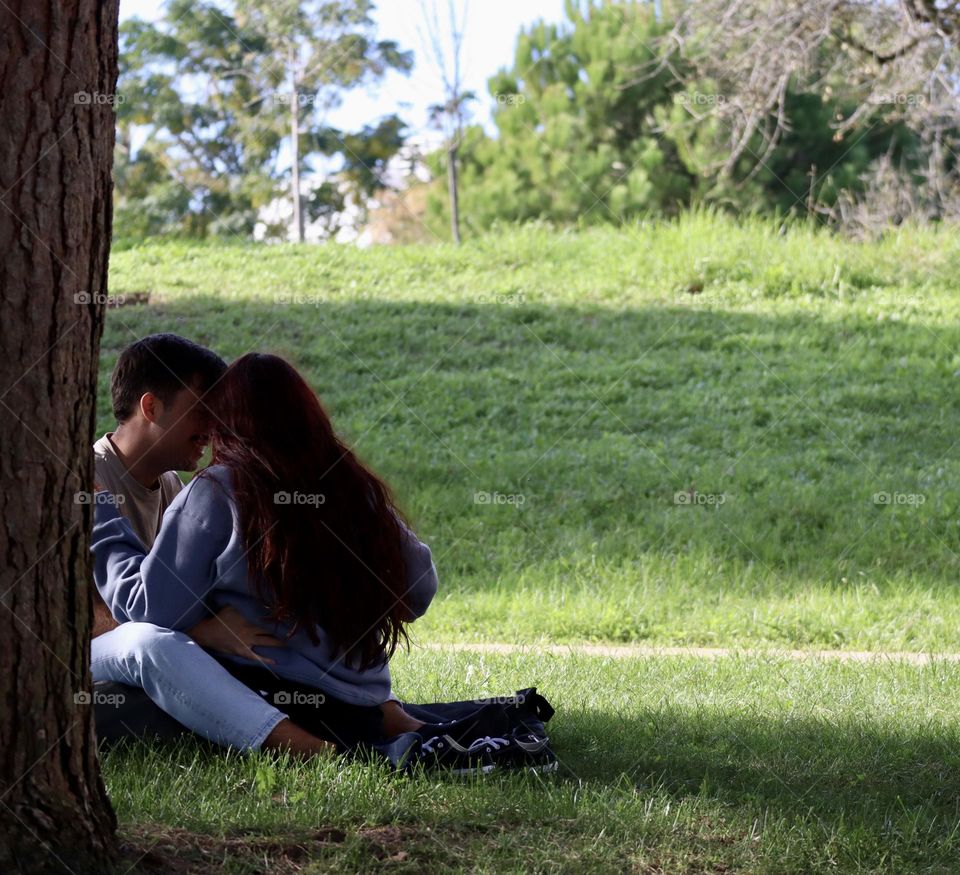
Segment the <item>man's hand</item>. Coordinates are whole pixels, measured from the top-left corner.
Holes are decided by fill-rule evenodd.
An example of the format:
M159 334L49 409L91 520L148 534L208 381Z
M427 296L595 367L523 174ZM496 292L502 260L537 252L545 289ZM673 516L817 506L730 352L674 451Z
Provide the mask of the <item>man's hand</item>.
M117 628L119 624L112 615L109 609L96 589L93 590L93 624L91 633L91 637L96 637Z
M269 634L261 628L245 619L239 611L232 607L226 607L215 615L200 622L186 633L198 644L207 649L224 654L239 656L266 664L274 664L275 660L256 654L252 648L256 646L265 646L280 647L286 646L283 642Z

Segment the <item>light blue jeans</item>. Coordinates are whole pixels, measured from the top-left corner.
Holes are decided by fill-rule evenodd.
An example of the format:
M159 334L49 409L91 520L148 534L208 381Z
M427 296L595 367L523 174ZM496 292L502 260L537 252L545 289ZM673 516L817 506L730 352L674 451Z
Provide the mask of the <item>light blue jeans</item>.
M234 677L214 658L184 633L141 622L128 622L92 639L91 672L94 681L111 681L142 688L153 702L187 728L215 743L243 750L259 749L269 733L287 716Z

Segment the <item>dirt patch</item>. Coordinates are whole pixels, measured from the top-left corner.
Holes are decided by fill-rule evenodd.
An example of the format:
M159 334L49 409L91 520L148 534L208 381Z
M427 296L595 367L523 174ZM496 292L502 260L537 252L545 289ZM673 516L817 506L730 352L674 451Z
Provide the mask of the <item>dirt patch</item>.
M349 831L336 827L325 827L295 834L273 834L241 829L225 836L207 835L178 828L148 824L124 826L120 831L122 857L130 872L145 875L210 875L226 871L268 875L290 875L301 872L308 866L331 856L331 851L343 846L350 837ZM399 844L408 840L399 828L373 827L357 829L354 833L369 842L371 858L382 861L397 853ZM378 831L395 829L396 833L384 833L382 840Z

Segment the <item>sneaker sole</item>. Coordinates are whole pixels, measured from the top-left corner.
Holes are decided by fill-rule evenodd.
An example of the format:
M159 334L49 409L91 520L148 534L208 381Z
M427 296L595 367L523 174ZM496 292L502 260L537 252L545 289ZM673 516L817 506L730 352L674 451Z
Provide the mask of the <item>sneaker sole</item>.
M488 774L496 769L496 764L490 763L482 766L453 768L449 769L450 773L459 777L484 774Z

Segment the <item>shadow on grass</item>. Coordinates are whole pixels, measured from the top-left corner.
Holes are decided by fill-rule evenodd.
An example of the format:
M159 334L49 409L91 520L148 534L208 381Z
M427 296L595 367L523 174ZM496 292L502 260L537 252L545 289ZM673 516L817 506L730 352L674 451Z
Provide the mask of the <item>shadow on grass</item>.
M676 796L702 795L731 805L767 809L782 815L810 814L827 824L859 822L881 834L890 830L891 821L914 815L943 839L954 834L960 821L960 731L953 725L943 732L897 726L894 711L887 726L851 718L839 724L804 716L785 718L747 717L734 713L701 714L680 708L664 710L639 719L602 712L585 713L575 724L555 727L552 740L569 778L639 790L658 788Z
M721 300L684 296L672 305L620 311L591 308L370 301L272 304L198 296L110 311L103 346L99 406L101 431L110 427L108 379L116 355L133 337L170 329L212 346L229 359L253 349L282 353L302 368L327 405L338 428L394 485L399 496L445 555L446 567L467 587L525 568L593 554L613 563L633 561L648 548L668 557L699 551L714 563L736 562L828 581L861 567L886 575L911 572L934 582L960 565L955 551L960 469L954 458L955 421L942 411L957 389L952 360L960 329L885 321L848 309L835 321L799 312L770 316L709 309Z
M827 856L838 871L954 871L960 778L957 734L901 728L851 720L837 726L810 718L751 718L731 713L702 714L678 707L632 718L605 711L588 712L550 729L563 768L542 780L529 776L492 773L473 785L434 776L400 779L395 791L382 786L377 795L399 794L404 812L393 826L358 826L383 815L365 814L360 799L336 819L337 825L317 829L314 812L291 809L289 821L264 820L238 809L234 791L224 787L224 806L200 832L211 831L212 838L160 825L124 826L136 850L160 846L147 862L159 866L165 853L200 872L212 858L234 857L236 864L268 857L293 867L308 860L375 866L382 862L478 865L504 831L567 843L575 855L607 833L608 851L625 865L639 836L650 850L677 861L669 871L723 872L730 868L685 868L678 862L696 849L737 867L751 859L750 871L814 871ZM146 755L156 774L169 749L171 777L183 768L198 777L209 767L217 775L216 751L187 743ZM110 769L143 761L144 750L132 745ZM460 841L471 842L476 858L449 852ZM302 779L291 777L280 781L292 788L303 787ZM462 833L485 824L484 835ZM658 814L644 813L647 799ZM189 793L179 804L192 808ZM430 797L440 804L422 807ZM325 793L322 781L312 792Z

